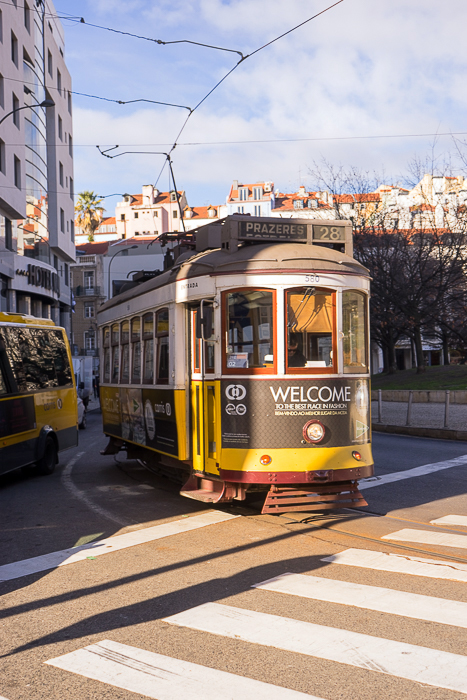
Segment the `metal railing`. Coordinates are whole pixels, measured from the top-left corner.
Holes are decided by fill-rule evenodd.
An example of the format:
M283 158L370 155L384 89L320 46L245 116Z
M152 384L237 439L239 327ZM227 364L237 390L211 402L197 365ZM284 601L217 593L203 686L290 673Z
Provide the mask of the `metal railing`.
M87 287L81 286L77 286L73 291L75 297L85 297L100 296L104 296L103 289L99 286Z

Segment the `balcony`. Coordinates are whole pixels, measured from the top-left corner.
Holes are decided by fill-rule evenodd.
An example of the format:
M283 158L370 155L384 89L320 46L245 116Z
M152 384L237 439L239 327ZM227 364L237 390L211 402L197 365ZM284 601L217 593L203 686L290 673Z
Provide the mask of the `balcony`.
M80 297L104 297L103 289L99 286L87 287L81 286L77 286L74 291L75 298Z

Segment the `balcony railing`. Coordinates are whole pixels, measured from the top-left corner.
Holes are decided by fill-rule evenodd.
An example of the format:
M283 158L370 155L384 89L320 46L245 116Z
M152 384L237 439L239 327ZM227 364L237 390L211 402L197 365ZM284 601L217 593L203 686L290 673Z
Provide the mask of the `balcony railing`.
M104 296L103 289L99 286L87 287L81 286L77 286L73 292L76 297L82 297L86 296L87 297Z

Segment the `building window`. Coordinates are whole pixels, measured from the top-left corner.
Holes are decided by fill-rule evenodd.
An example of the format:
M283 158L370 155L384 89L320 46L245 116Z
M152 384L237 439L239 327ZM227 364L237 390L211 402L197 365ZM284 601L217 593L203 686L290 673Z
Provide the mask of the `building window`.
M0 140L0 172L4 174L6 174L6 169L5 150L5 143L1 138Z
M64 265L64 268L65 286L69 286L69 266L66 262Z
M60 210L60 229L63 234L65 231L65 213L63 209L61 207Z
M71 93L72 92L68 91L68 110L71 115L72 109L72 100Z
M73 143L71 134L69 134L68 139L68 147L70 157L73 158Z
M158 210L154 211L154 217L158 218L158 211L156 211Z
M239 191L239 197L240 201L247 201L248 197L248 189L246 188L241 188Z
M60 95L62 94L62 80L60 71L57 68L57 88Z
M176 192L171 192L170 195L170 201L177 201L177 199Z
M53 76L53 61L51 52L48 50L47 62L48 66L48 72L51 77Z
M14 156L14 185L19 189L21 189L21 162L19 158L15 155Z
M13 92L12 97L13 122L18 129L20 128L20 120L18 111L20 105L19 100L15 94Z
M85 337L85 350L93 350L96 348L96 344L95 331L91 330L92 331L86 331L84 335Z
M30 8L27 2L24 2L24 24L29 34L30 32Z
M139 214L138 212L134 212L134 218L137 219L139 218Z
M72 198L73 200L74 194L74 185L73 178L70 177L70 198Z
M121 214L120 216L120 220L123 221L125 221L125 214Z
M243 215L244 211L244 206L238 206L237 209L237 213L242 213Z
M3 15L1 9L0 12L0 43L3 43Z
M260 215L261 217L261 206L259 205L255 205L254 208L254 215L259 217Z
M95 307L93 303L89 302L85 302L84 307L84 318L94 318L95 316Z
M59 164L59 180L60 186L64 187L64 172L63 165L60 161Z
M59 139L63 141L63 124L62 120L60 116L58 116L58 133Z
M0 107L4 108L4 79L2 75L0 73Z
M254 187L253 190L253 198L256 200L262 199L263 195L263 192L262 187Z
M84 274L84 286L86 290L89 290L94 288L94 271L85 271Z
M173 210L173 218L178 218L178 214L177 210Z
M73 243L75 239L74 222L73 220L70 220L71 239L71 240Z
M11 58L15 65L18 67L18 41L16 36L12 31L11 34Z
M293 203L294 209L303 209L304 205L303 200L294 200Z

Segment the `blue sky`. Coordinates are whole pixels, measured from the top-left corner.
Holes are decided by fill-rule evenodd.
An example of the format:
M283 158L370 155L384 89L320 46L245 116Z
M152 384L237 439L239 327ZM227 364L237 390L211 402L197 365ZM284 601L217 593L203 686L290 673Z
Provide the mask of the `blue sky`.
M294 191L301 183L311 188L315 184L308 171L322 158L336 165L386 173L386 182L401 181L412 158L434 154L441 159L454 150L451 137L425 137L362 139L354 137L467 131L465 74L467 65L467 48L464 35L467 18L466 0L347 0L243 62L189 119L172 157L178 189L185 189L191 206L223 203L233 178L246 182L272 180L281 191ZM55 0L58 15L82 16L87 24L65 21L66 57L75 91L117 100L155 100L194 107L237 62L239 55L188 44L161 45L88 26L92 23L165 41L189 40L233 49L247 54L332 4L332 0L189 0L99 0L85 1ZM155 183L164 164L164 155L125 155L112 160L100 156L96 147L120 145L119 151L168 151L189 113L184 109L144 103L121 105L74 95L75 191L90 189L102 195L118 192L140 192L143 184ZM169 188L167 167L157 183L160 190ZM107 214L112 214L117 197L106 201ZM226 143L264 140L269 143ZM461 166L452 156L456 173Z

